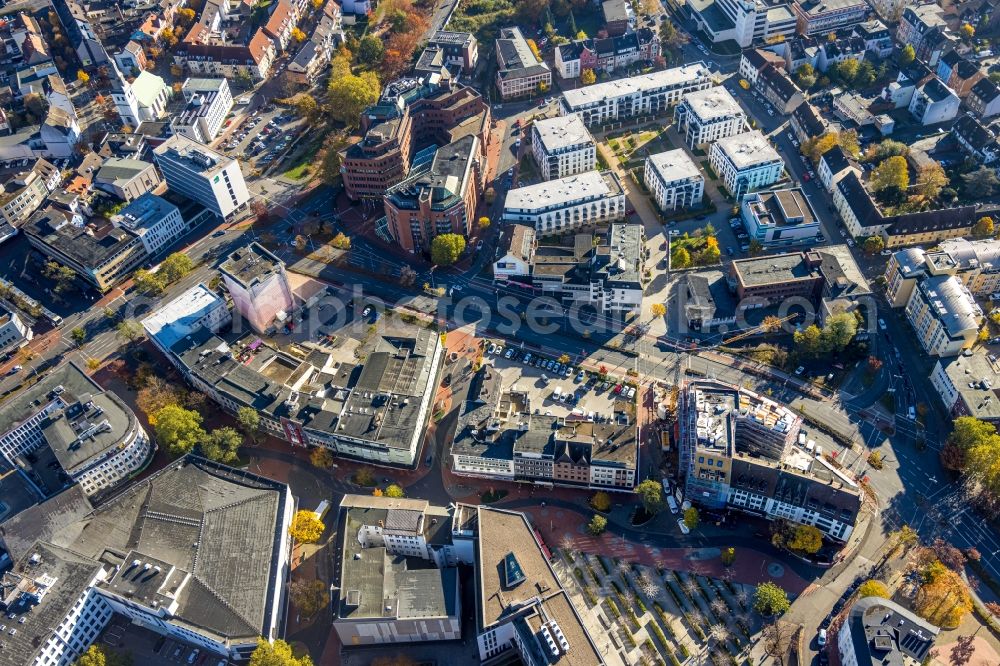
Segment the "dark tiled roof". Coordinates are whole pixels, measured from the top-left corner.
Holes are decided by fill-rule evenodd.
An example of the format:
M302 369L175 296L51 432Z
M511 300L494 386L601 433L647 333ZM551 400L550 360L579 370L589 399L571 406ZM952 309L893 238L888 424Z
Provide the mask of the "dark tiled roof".
M983 78L972 86L971 92L985 104L990 102L998 96L1000 96L1000 88L992 81L988 78Z
M836 184L838 189L850 205L862 228L868 227L879 226L885 223L881 214L865 188L858 175L852 172L848 174Z
M970 114L966 114L957 120L952 128L952 133L962 137L969 145L977 149L984 147L993 142L995 138L992 132L982 125L974 115Z
M819 136L825 132L826 127L822 119L813 106L807 102L799 105L792 113L793 118L797 121L800 127L811 137Z
M840 146L835 146L822 154L822 159L827 165L832 174L836 174L850 166L847 156Z
M800 92L798 88L790 78L782 71L772 65L761 70L760 74L765 84L777 94L781 100L786 102L792 98L795 94Z

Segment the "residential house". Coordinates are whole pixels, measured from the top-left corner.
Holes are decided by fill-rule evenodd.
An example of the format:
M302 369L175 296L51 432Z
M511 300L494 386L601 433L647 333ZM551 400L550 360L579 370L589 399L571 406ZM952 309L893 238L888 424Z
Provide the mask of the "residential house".
M765 99L773 105L778 113L791 114L804 100L803 93L787 74L782 70L772 65L760 70L757 85Z
M986 77L979 65L963 57L953 50L943 55L938 61L936 72L938 78L959 97L963 99L969 95L973 86Z
M752 130L734 136L723 138L712 144L709 154L712 168L723 182L730 193L738 199L751 191L777 182L784 170L784 162L766 137L759 130Z
M616 175L610 171L590 171L560 179L512 189L507 192L504 204L503 218L506 222L525 223L533 225L538 236L557 234L573 231L579 228L623 220L625 216L625 198L624 191Z
M912 116L923 125L931 125L951 120L957 116L961 101L956 93L935 77L928 80L916 89L908 108Z
M1000 88L988 78L983 78L973 85L965 101L970 111L977 114L982 118L990 118L1000 113Z
M1000 157L1000 143L997 139L996 131L981 124L974 113L966 113L955 122L951 130L951 135L966 154L980 164L991 165Z
M630 67L638 63L654 60L660 53L660 45L658 35L649 28L645 27L618 37L596 38L575 41L556 47L554 57L555 70L563 80L578 78L584 70L609 73Z

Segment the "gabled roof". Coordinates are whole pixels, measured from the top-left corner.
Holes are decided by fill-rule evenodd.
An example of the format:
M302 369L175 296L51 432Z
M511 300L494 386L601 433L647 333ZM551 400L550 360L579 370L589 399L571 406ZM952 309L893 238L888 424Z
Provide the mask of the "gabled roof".
M983 78L971 87L971 93L981 100L984 104L988 104L1000 95L1000 88L993 81L988 78Z

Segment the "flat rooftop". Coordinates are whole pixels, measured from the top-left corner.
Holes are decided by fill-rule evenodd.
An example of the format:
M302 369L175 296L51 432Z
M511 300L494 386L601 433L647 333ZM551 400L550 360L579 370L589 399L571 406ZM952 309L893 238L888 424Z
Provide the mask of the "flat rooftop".
M138 234L147 230L152 226L160 222L174 211L178 211L177 207L162 197L146 192L129 204L117 214L111 218L113 224L130 230Z
M230 277L246 289L263 281L274 275L284 272L284 263L261 245L255 242L247 246L236 250L230 254L220 266L220 271Z
M761 225L777 227L807 225L815 224L818 219L810 203L800 188L792 188L768 191L759 193L759 199L750 204L750 208Z
M796 280L817 278L816 270L806 263L804 254L800 253L783 254L736 260L732 264L742 283L747 286L758 286L775 283L781 283Z
M704 178L698 166L684 149L679 148L648 156L647 161L663 181L668 184L693 178Z
M513 189L508 192L505 201L505 209L527 211L558 208L582 201L590 201L617 196L623 193L621 186L613 172L590 171L559 179Z
M190 170L208 177L223 169L234 161L234 160L182 135L175 134L154 149L154 155L181 163Z
M740 105L724 86L716 86L709 88L689 92L683 95L682 102L701 122L709 122L719 119L745 115Z
M610 81L566 91L563 94L565 105L571 110L607 100L635 94L643 95L700 81L708 81L710 73L704 63L699 61L681 66L638 76Z
M969 356L960 355L952 358L941 358L939 363L965 404L972 416L979 419L993 421L1000 420L1000 366L995 362L990 360L985 352L979 351Z
M577 114L567 114L567 115L536 121L533 125L534 139L540 139L542 147L548 153L565 148L584 145L594 145L594 139L583 122Z
M226 300L203 284L198 284L177 297L164 304L143 320L142 324L148 336L156 341L165 349L170 349L181 339L193 332L197 323L201 321L207 314L219 308L227 308Z
M775 162L783 163L782 159L765 135L758 130L752 130L740 134L720 139L713 144L713 149L717 147L733 164L738 170L764 164Z

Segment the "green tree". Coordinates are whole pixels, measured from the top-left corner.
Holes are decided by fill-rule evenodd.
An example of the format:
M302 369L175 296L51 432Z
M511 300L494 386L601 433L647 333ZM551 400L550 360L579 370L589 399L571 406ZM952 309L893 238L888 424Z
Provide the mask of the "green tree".
M320 113L320 108L318 103L313 96L306 94L298 94L293 101L293 106L297 115L301 118L303 118L310 122L314 122L318 120Z
M692 265L692 261L690 253L687 249L681 246L678 246L671 251L671 268L678 269L682 269L690 267Z
M93 644L74 662L75 666L106 666L107 660L102 648L95 644Z
M384 494L386 497L393 498L401 498L405 497L405 492L399 485L395 484L391 484L385 488Z
M322 469L331 469L334 464L334 457L331 451L325 447L320 446L313 449L310 453L310 462L316 467Z
M977 221L973 228L973 235L980 238L984 238L993 236L995 232L995 227L994 222L990 216L984 216Z
M866 59L862 61L858 67L854 80L855 85L862 88L870 86L875 82L877 76L874 67L871 62Z
M144 294L152 296L158 295L163 292L165 285L163 278L157 273L153 273L143 269L138 269L133 275L133 283L138 291Z
M602 491L597 491L590 500L591 507L600 512L605 513L610 510L612 503L610 495L606 492Z
M160 445L165 445L173 457L186 454L193 450L195 446L202 442L207 435L201 426L202 416L196 412L174 404L165 406L155 413L155 424L154 429Z
M881 192L890 188L894 188L904 193L909 185L909 173L906 159L901 156L894 156L886 159L877 166L871 173L870 186L876 192Z
M200 443L201 452L208 459L227 464L235 462L238 458L238 450L244 441L244 436L234 428L228 427L221 427L211 431Z
M857 77L860 65L858 61L854 58L841 61L835 65L832 69L835 75L842 81L847 84L852 84Z
M271 644L265 638L259 638L257 647L250 657L249 666L314 666L310 656L294 657L290 644L277 638Z
M598 514L595 514L588 525L588 531L595 536L599 535L605 531L607 527L607 522L606 518Z
M901 50L898 56L899 65L906 66L914 62L916 57L915 48L911 45L907 43Z
M254 436L260 425L260 416L257 410L248 406L242 406L237 410L236 419L239 426L244 433L250 436Z
M920 170L917 177L917 189L920 195L929 200L935 199L944 187L949 183L949 179L942 166L938 163L934 162Z
M134 320L126 320L118 323L116 327L116 336L129 342L135 342L144 337L144 330L141 324Z
M801 88L806 89L810 88L816 84L817 78L814 67L810 63L805 63L797 69L795 73L797 81Z
M487 229L491 224L491 219L487 216L480 216L477 222L478 229Z
M807 357L817 357L822 351L822 331L817 325L813 324L800 331L796 331L793 335L793 341L797 352Z
M865 239L863 246L865 252L871 255L880 252L884 249L884 242L881 236L877 235L872 235Z
M370 67L374 67L380 64L385 54L385 48L382 40L373 34L369 34L361 39L358 51L358 58L361 63Z
M866 159L873 161L881 161L889 157L896 156L906 157L909 153L909 145L892 139L885 139L876 146L869 147L869 151L866 155Z
M165 282L168 284L175 282L189 273L194 267L194 263L190 257L182 252L174 252L167 257L161 264L157 274L162 276Z
M49 261L44 264L43 275L47 278L55 282L54 292L57 294L62 294L74 287L76 277L76 273L69 267L54 261Z
M872 597L879 597L887 599L891 598L888 590L885 584L877 580L866 580L858 589L859 598Z
M351 73L348 65L347 74L338 77L331 75L327 90L327 97L330 116L350 128L357 127L362 111L378 100L381 90L378 78L374 72L364 72L358 75ZM343 56L338 56L335 61Z
M755 610L765 616L779 615L785 613L790 607L790 602L786 592L780 587L772 582L765 582L758 586L754 594L753 607Z
M647 479L636 486L635 491L640 497L645 512L650 515L654 515L662 509L663 493L662 484L652 479Z
M684 511L683 518L684 523L690 530L694 530L698 525L700 521L699 511L693 506Z
M1000 182L992 168L981 166L979 168L962 176L965 186L965 191L966 195L976 198L988 197L993 194L994 190Z
M959 32L963 40L967 41L971 41L975 34L975 27L970 24L966 22L961 25L959 29Z
M857 320L853 313L838 313L828 317L822 332L822 347L825 352L840 352L853 340L857 332Z
M81 346L83 345L87 338L87 332L85 328L81 326L77 326L71 330L70 335L71 338L76 345Z
M736 559L736 551L734 547L729 547L722 550L720 559L723 566L728 567L734 563Z
M748 248L748 254L752 257L759 255L764 249L763 245L756 239L751 239Z
M786 540L785 544L790 550L801 553L813 554L819 551L822 546L822 534L816 527L809 525L798 525L793 528L790 538Z
M431 258L433 263L438 266L450 266L457 262L466 246L466 242L464 237L458 234L449 233L435 236L431 244Z

